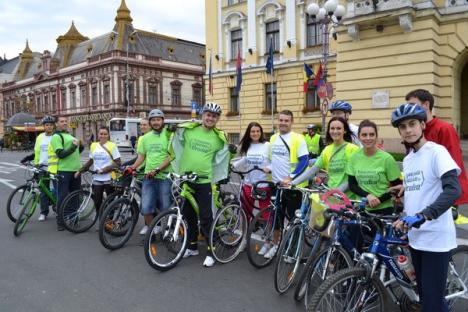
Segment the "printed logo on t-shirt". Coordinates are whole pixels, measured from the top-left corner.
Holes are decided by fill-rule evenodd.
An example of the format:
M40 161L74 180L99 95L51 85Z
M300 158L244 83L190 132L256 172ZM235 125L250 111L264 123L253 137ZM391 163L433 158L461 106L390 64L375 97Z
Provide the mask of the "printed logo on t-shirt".
M163 151L163 147L161 143L152 143L154 144L149 144L148 151L151 153L159 153Z
M256 155L250 154L247 159L248 164L254 166L259 166L263 164L264 160L264 156L259 154Z
M272 155L279 156L287 156L288 154L288 152L285 146L283 145L273 145L272 148Z
M358 170L356 176L358 176L359 184L366 185L376 185L379 183L381 172L377 172L368 170Z
M332 174L340 173L344 172L345 168L345 161L341 159L336 159L338 160L335 160L330 163L328 171L329 171L329 175Z
M212 150L212 146L210 142L203 141L198 139L192 139L190 143L190 147L192 150L204 153L208 153Z
M422 170L417 170L406 174L405 173L404 182L405 188L405 192L415 191L419 191L422 187L424 183L424 174Z

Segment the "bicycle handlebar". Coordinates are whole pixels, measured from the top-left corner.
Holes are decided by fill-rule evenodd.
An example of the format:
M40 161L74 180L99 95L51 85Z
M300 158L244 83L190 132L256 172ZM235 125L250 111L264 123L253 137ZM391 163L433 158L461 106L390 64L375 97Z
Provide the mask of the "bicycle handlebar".
M235 170L232 166L230 169L231 173L232 172L243 176L251 172L259 170L257 171L262 171L264 170L258 167L259 166L254 166L254 167L244 172Z

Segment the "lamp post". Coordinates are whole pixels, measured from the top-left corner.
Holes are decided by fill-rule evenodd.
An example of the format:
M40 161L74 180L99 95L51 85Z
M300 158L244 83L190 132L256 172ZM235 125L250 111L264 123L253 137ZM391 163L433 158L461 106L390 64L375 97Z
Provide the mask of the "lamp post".
M327 86L328 71L329 47L329 41L330 29L333 29L338 26L346 12L345 6L338 4L338 0L327 0L321 8L317 3L310 3L306 10L309 15L321 28L323 37L322 50L322 67L324 86L321 88L326 88L325 96L321 96L323 99L321 107L322 115L322 132L321 134L323 140L326 135L326 118L328 107L328 102L333 97L333 89L330 84ZM324 94L323 92L319 92L319 95ZM327 99L327 92L328 94L328 100Z

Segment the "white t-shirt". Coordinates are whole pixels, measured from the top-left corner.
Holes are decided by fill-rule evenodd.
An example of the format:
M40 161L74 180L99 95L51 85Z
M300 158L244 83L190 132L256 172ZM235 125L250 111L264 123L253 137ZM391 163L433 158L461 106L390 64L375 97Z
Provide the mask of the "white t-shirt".
M359 147L363 147L362 143L360 142L358 134L359 130L359 127L356 125L348 122L348 124L352 133L352 137L353 143L359 146Z
M415 154L413 150L403 159L404 184L405 189L404 198L404 205L406 214L411 216L420 212L435 201L443 190L441 180L442 175L456 168L459 174L460 170L444 146L431 142L426 142ZM456 233L451 210L449 209L435 220L427 221L418 229L412 228L408 234L410 246L418 250L437 252L445 252L449 251L457 246L456 239Z
M290 156L287 148L284 144L279 136L271 146L271 160L272 180L276 183L281 181L290 176L290 170L291 166L290 161ZM299 145L299 149L296 156L300 157L308 154L308 150L306 142L304 138L302 138ZM281 136L291 149L291 144L292 132L287 133Z
M261 143L251 144L248 150L246 155L239 160L233 163L233 165L237 170L246 171L251 169L256 166L261 169L263 169L270 166L269 151L270 153L270 143L268 142ZM268 179L267 174L262 171L254 170L245 176L245 183L252 185L259 181L267 181Z
M98 143L95 149L89 156L93 161L93 170L97 171L98 169L102 169L109 166L113 164L113 160L121 157L118 149L116 144L113 149L114 150L110 150L108 142L104 145L109 151L112 155L112 160L108 152ZM111 173L110 173L95 174L93 177L93 181L111 181Z
M48 146L51 140L52 136L53 135L44 135L41 143L40 148L39 165L42 165L47 166L48 164Z

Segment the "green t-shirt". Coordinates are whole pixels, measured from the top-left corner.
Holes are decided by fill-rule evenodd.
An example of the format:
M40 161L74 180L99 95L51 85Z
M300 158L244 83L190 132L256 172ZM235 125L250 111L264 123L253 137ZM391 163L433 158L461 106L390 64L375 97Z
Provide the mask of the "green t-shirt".
M79 145L73 153L66 157L58 160L58 171L75 172L79 170L81 166L80 160ZM51 147L54 152L61 149L66 150L72 146L75 138L67 132L61 132L60 134L56 133L52 136L50 143ZM61 136L63 138L63 142L62 140Z
M397 180L400 176L400 169L397 163L392 156L388 153L379 149L375 155L371 156L366 156L362 148L353 155L350 162L348 162L347 171L348 175L355 176L359 186L365 191L377 197L381 196L388 191L390 181ZM393 205L391 200L387 200L371 210L378 210L394 206Z
M184 132L184 147L180 163L180 170L182 173L187 172L194 172L201 176L207 176L209 179L199 179L196 183L211 183L213 175L213 160L217 152L223 148L224 143L214 131L205 129L203 126L198 126L191 129L186 129Z
M169 155L168 151L170 142L170 136L165 127L159 134L153 130L148 132L138 140L137 154L145 155L145 168L144 173L146 174L160 166L163 162ZM167 175L172 169L170 165L159 173L155 178L164 179L168 176Z
M328 187L332 188L336 188L348 180L348 176L346 172L346 166L349 161L351 157L359 148L359 147L351 143L343 143L347 145L345 146L341 145L337 146L333 144L326 146L314 165L326 171L328 175Z
M144 135L142 135L138 137L137 144L136 149L137 147L137 154L138 152L138 147L140 146L142 139ZM142 164L136 169L139 170L137 171L144 170L146 164L146 160L144 160Z

